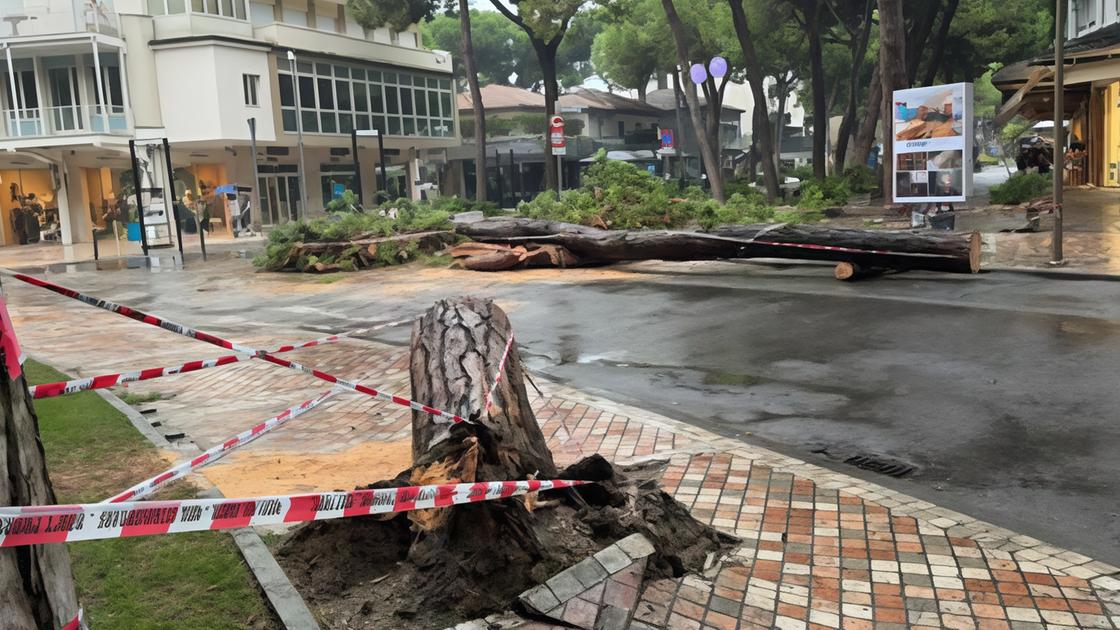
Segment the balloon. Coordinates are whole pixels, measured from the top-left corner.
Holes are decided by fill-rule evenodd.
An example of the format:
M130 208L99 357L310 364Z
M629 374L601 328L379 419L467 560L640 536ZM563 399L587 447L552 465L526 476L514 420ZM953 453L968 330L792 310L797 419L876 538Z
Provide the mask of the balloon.
M709 71L714 78L722 78L728 73L728 64L727 60L718 56L712 59L709 64Z
M690 76L692 81L697 84L703 83L707 78L707 72L705 66L702 64L693 64L690 69Z

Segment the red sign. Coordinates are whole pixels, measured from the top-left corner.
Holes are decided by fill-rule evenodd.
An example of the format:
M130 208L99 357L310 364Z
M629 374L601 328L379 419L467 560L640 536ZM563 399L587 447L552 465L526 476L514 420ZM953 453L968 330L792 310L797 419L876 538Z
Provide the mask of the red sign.
M673 129L663 128L660 131L661 149L675 149L675 138Z
M549 141L553 155L566 155L566 138L564 134L564 122L562 117L557 115L550 118L549 135Z

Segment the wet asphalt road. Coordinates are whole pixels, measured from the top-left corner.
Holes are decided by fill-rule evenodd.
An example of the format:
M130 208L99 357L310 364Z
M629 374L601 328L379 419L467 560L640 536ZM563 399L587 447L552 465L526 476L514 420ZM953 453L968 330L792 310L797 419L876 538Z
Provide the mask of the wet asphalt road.
M623 267L629 277L581 284L551 281L507 283L495 275L463 273L404 291L379 291L375 274L333 285L311 302L283 290L239 298L237 284L251 281L242 262L227 261L200 273L148 273L140 271L81 273L59 281L230 335L255 323L340 331L362 322L420 312L435 299L469 292L492 297L507 305L528 366L570 384L882 484L971 515L1113 563L1120 558L1120 282L1056 280L1003 272L969 277L914 273L857 284L836 283L829 267L773 267L728 263ZM842 461L859 453L886 457L916 468L901 480L856 469ZM408 331L400 328L380 340L407 343ZM289 276L280 282L307 282L306 277Z

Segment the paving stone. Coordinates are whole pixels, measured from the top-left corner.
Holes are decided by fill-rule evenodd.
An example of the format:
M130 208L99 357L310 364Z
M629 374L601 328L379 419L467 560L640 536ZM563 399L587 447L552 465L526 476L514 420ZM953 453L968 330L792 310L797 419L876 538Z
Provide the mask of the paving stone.
M566 570L546 580L546 584L550 589L554 596L562 603L567 601L584 591L586 588L570 571Z
M600 611L594 626L594 630L626 630L628 626L629 616L629 610L624 609L609 605L605 605Z
M617 542L618 547L626 553L631 558L636 560L653 554L655 550L651 543L645 537L640 534L633 534Z
M577 580L582 584L585 589L590 588L601 582L607 578L609 573L594 557L590 557L574 565L565 571L570 573Z
M543 614L557 607L561 602L553 593L547 585L541 584L523 593L518 597L526 606Z
M633 560L616 544L611 544L593 555L603 567L611 574L615 573L632 564Z

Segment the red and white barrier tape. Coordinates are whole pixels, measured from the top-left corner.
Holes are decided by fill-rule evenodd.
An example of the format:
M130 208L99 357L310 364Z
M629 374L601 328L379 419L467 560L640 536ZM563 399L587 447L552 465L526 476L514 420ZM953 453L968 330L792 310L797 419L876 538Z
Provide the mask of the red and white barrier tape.
M532 492L577 486L588 482L564 480L525 480L417 486L302 495L272 496L230 499L193 499L189 500L16 507L0 507L0 547L5 547L237 528L402 512L508 498Z
M186 362L180 365L110 374L59 382L41 384L29 388L33 398L38 399L74 393L81 391L111 387L124 383L146 380L231 364L256 358L256 355L236 354L209 359ZM275 354L337 342L343 338L396 326L413 320L401 320L293 344L284 345L270 352Z
M483 407L484 412L489 413L494 393L501 381L506 363L514 341L514 337L511 333L505 346L491 387L487 390Z
M274 356L266 352L232 342L223 338L134 309L98 298L86 295L71 289L43 280L20 274L12 274L15 278L28 283L83 302L87 304L113 312L147 324L160 327L175 333L239 352L251 354L265 361L284 367L296 370L347 389L410 408L456 423L468 422L465 418L402 397L389 394L370 387L342 379L325 372Z
M80 608L75 617L63 626L60 630L85 630L86 626L84 622L84 610Z
M312 399L306 400L234 436L188 461L176 465L163 472L137 484L123 492L105 500L101 503L116 503L139 499L152 493L165 484L183 477L196 469L216 462L231 451L252 441L295 418L313 409L341 391L337 389L332 389Z

